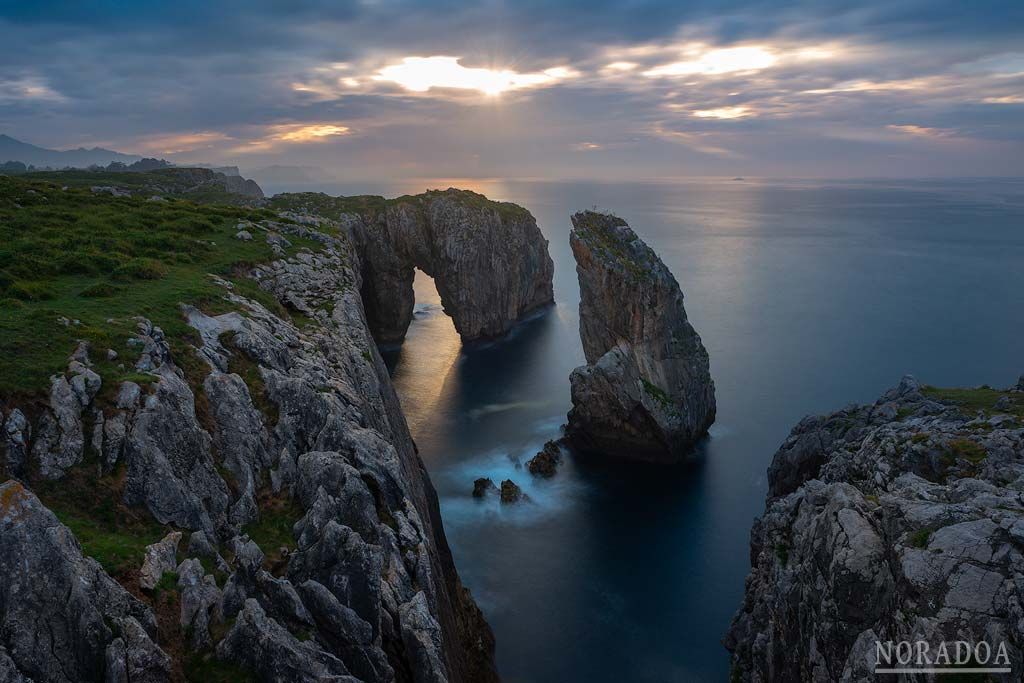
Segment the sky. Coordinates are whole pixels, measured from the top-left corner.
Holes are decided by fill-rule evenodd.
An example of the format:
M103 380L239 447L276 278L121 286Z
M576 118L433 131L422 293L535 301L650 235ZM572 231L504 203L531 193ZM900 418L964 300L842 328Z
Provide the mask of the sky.
M0 0L0 132L46 148L103 147L176 161L239 164L243 169L278 164L320 167L339 179L433 177L646 179L697 176L831 177L1024 176L1024 1L870 0L866 2L697 0L423 2L282 0L144 2Z

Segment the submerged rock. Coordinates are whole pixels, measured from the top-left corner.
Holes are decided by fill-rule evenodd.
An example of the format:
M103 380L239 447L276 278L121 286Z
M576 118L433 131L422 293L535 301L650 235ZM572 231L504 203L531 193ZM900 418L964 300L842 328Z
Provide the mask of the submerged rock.
M479 478L474 481L474 485L472 495L476 498L482 498L492 493L497 493L498 489L494 483L490 478Z
M580 333L588 365L576 368L570 376L573 407L568 416L567 437L583 449L646 460L673 461L681 459L714 421L716 410L714 384L710 375L708 353L687 318L679 285L660 258L618 217L588 211L574 214L570 242L575 257L580 286Z
M507 479L501 482L500 493L500 499L502 504L511 504L529 501L529 498L516 483L509 479Z
M534 475L549 478L556 474L557 468L561 461L561 450L558 441L554 440L549 440L537 454L527 462L527 468L530 473Z
M754 523L750 544L752 565L743 602L723 642L731 652L734 679L757 681L784 680L873 681L877 642L926 641L934 653L942 642L986 640L994 653L1003 643L1015 675L1024 665L1024 607L1020 584L1024 571L1024 512L1020 500L1024 471L1024 427L1016 420L993 422L953 404L933 400L929 391L908 376L873 404L850 407L827 416L804 418L775 454L769 473L770 492L763 517Z

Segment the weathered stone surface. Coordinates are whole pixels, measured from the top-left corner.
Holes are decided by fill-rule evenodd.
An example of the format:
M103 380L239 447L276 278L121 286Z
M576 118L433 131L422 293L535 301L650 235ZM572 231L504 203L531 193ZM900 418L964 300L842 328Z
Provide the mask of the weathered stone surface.
M28 447L31 437L31 426L22 411L16 408L7 415L0 438L4 451L4 457L3 464L10 475L20 477L25 475L29 456Z
M117 622L121 636L113 641L106 651L106 664L105 683L163 683L171 680L171 662L169 656L153 643L146 631L136 619L128 617Z
M204 382L204 389L209 400L212 416L216 426L213 435L213 443L224 466L233 476L235 487L235 499L231 506L229 518L233 525L240 527L254 520L258 517L256 495L263 479L261 473L273 465L267 446L270 439L259 411L253 404L248 387L238 375L225 373L215 370L208 375Z
M554 440L549 440L537 454L527 462L527 468L530 473L536 476L547 478L553 477L556 473L562 457L560 447L558 442Z
M490 478L479 478L474 481L474 485L472 495L476 498L483 498L490 494L498 492L498 488Z
M679 285L662 261L624 222L615 216L587 211L575 214L569 241L576 259L580 288L580 332L588 365L576 368L570 376L573 407L568 417L567 435L580 449L655 461L673 461L684 457L697 439L703 436L715 418L716 405L707 352L687 318Z
M126 637L132 644L128 670L146 672L133 680L168 681L159 664L166 657L153 642L157 624L152 612L107 575L96 561L84 557L74 537L38 499L19 482L9 481L0 485L0 644L21 675L39 682L73 683L102 680L109 663Z
M313 641L302 642L274 620L268 617L256 600L247 600L233 627L217 647L217 657L234 662L254 672L258 680L270 683L315 683L328 680L344 683L359 683L358 679L351 676L341 660L322 649Z
M214 539L227 528L228 488L215 469L211 448L211 437L199 424L196 417L194 395L170 357L168 348L160 329L143 322L140 333L143 349L137 368L154 374L159 378L155 385L155 392L147 396L142 406L136 413L124 445L124 455L127 466L124 499L128 505L145 505L160 523L172 523L180 528L204 531Z
M738 680L874 681L875 641L926 640L934 653L940 642L987 640L994 650L1005 642L1014 673L1024 667L1024 616L1020 582L1024 572L1024 509L1019 502L1024 485L1024 427L1015 419L1008 421L995 410L980 416L934 400L909 376L871 405L852 406L831 415L801 420L774 457L769 473L770 492L764 516L755 523L751 536L751 572L747 580L745 599L725 638Z
M359 246L363 268L364 295L368 320L378 342L401 342L412 319L414 268L433 277L443 305L463 340L500 336L525 314L553 301L553 263L547 251L547 244L530 212L514 205L494 202L472 192L450 189L410 197L387 204L381 212L352 217L351 228Z
M182 532L174 531L169 533L160 541L146 547L144 558L140 573L139 584L143 589L152 590L159 582L165 573L174 572L177 566L176 554L182 536Z
M206 648L213 644L209 629L212 624L221 621L221 601L222 595L213 576L206 573L199 560L192 558L182 562L177 569L181 606L180 617L180 625L185 632L190 634L190 646L195 650Z
M72 467L80 462L84 454L86 437L83 425L83 412L91 403L101 385L101 377L89 368L88 345L82 341L70 357L66 375L56 375L51 378L48 409L44 411L39 421L32 450L33 457L38 461L40 475L48 479L59 479Z

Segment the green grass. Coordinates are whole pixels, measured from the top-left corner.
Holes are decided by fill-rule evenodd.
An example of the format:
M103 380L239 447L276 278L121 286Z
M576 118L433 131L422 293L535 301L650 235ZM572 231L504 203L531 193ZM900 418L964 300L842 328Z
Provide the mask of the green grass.
M93 186L111 186L130 191L145 199L153 195L178 195L197 203L246 206L252 203L252 198L229 192L215 184L213 172L203 169L179 168L169 168L143 172L92 171L85 169L75 169L59 171L37 171L21 174L17 177L28 180L45 181L74 188L89 188Z
M292 551L296 546L293 530L294 525L305 514L298 502L290 498L279 496L261 495L258 501L260 516L259 520L247 526L243 530L263 551L269 564L272 568L281 561L280 547Z
M247 683L255 680L251 673L235 664L217 659L213 651L203 653L191 653L184 662L184 674L187 681L194 683Z
M927 529L921 529L910 534L908 541L911 546L916 548L923 549L927 547L933 530Z
M151 592L154 600L158 600L163 593L168 592L176 592L178 589L177 584L179 577L176 572L164 572L154 588Z
M105 380L116 379L118 363L129 367L133 351L125 343L135 329L134 316L145 316L163 328L170 340L192 340L194 335L180 314L179 303L191 303L213 314L232 308L223 298L223 289L210 280L210 272L232 280L241 294L255 298L276 313L285 311L278 302L240 274L253 264L273 259L273 251L259 236L248 243L233 238L239 219L258 220L273 216L268 211L226 206L206 206L183 200L151 202L141 198L119 198L32 179L34 175L15 177L0 176L0 394L9 398L46 391L49 375L63 371L78 338L92 342L94 361L112 347L122 358L98 370ZM302 248L320 248L316 242L292 237L292 252ZM62 325L57 319L80 320L80 325ZM119 177L147 174L115 174Z
M988 387L972 388L939 388L927 386L922 389L922 393L933 400L958 406L966 415L973 417L979 410L988 416L998 412L1004 412L1024 419L1024 395L1017 393L996 390ZM995 410L995 403L1004 397L1008 397L1012 406L1007 410Z
M77 538L85 554L97 560L107 572L116 578L132 573L141 567L146 546L158 541L166 535L168 528L160 524L143 508L129 508L122 503L122 481L118 475L99 476L93 463L80 465L72 469L61 481L36 483L32 488L42 501Z
M958 459L962 459L974 465L978 465L987 458L987 452L983 446L975 441L964 438L958 438L949 441L946 445L946 455L945 459L950 462L954 462Z

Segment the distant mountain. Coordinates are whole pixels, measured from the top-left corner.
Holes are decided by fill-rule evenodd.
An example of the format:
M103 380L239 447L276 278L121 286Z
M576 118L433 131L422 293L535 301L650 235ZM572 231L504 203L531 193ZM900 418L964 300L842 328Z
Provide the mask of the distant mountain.
M91 149L81 148L63 151L44 148L17 140L4 134L0 134L0 163L8 161L18 161L38 167L62 168L67 167L86 168L92 165L100 165L105 166L114 161L129 164L138 161L143 157L118 152L97 147Z

